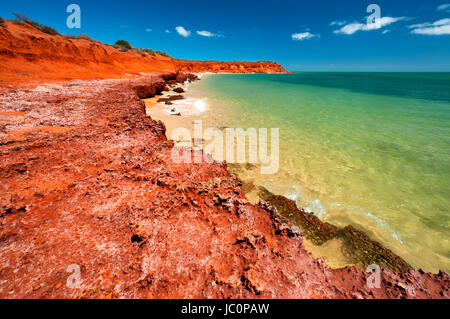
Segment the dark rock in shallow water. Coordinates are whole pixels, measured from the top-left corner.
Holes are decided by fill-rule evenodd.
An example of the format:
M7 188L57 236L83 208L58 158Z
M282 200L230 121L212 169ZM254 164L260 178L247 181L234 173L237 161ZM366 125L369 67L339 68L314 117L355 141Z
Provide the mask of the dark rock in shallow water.
M272 204L279 212L282 216L291 220L305 231L305 237L312 241L314 244L319 245L334 237L338 234L338 228L331 224L322 222L320 219L311 213L308 213L303 210L298 209L295 202L282 196L272 194L266 189L261 186L258 194L261 198Z
M178 93L184 93L185 91L183 88L179 87L172 90L175 92Z
M170 101L181 100L185 98L181 95L172 95L174 96L170 96L169 99Z
M373 240L366 234L350 225L341 230L333 225L322 221L311 213L308 213L297 207L295 202L282 196L273 194L263 187L259 187L258 195L277 209L280 215L288 219L303 229L305 238L312 241L316 245L321 245L333 238L338 238L343 240L342 253L355 264L364 269L373 264L378 265L383 268L399 271L407 271L412 268L407 262L379 243Z
M242 186L241 189L242 189L244 193L249 193L254 190L256 189L256 187L254 183L250 182L242 182Z
M170 96L166 98L161 98L157 100L158 103L163 102L169 102L179 100L181 100L185 98L181 95L173 95L171 96Z
M234 174L238 174L242 172L242 166L241 164L231 163L227 163L227 166L230 172L232 172Z
M396 255L389 249L385 248L379 243L373 240L366 234L350 225L344 228L339 235L344 241L343 253L351 260L354 260L355 263L365 268L370 265L375 264L387 269L390 269L400 271L407 271L412 268L409 264L400 257Z

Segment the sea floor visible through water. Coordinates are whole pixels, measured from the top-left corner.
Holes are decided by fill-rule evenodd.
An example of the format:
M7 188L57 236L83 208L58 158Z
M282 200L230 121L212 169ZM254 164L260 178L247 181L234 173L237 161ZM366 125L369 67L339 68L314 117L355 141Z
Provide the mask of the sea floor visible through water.
M243 180L295 201L299 207L312 212L322 220L343 228L350 224L363 231L404 259L414 267L433 272L450 270L448 198L450 163L450 93L444 92L450 83L450 74L312 73L269 75L250 74L242 75L203 75L200 81L185 85L185 99L177 101L172 105L157 102L157 97L146 101L148 115L166 124L168 139L176 128L183 127L193 131L193 122L201 119L204 131L208 127L225 128L280 128L280 170L274 175L262 175L258 165L230 165L230 171ZM319 247L305 240L308 249L316 257L323 257L329 266L338 268L351 264L338 249L342 244L338 239L334 239ZM246 195L253 203L259 199L255 191Z

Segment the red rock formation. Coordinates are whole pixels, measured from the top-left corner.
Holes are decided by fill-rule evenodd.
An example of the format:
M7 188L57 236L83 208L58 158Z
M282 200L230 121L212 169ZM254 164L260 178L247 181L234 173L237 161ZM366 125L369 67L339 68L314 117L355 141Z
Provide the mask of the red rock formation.
M218 62L212 62L184 61L158 55L154 56L147 55L144 57L135 51L122 52L108 45L83 39L67 39L59 35L53 36L42 32L26 24L18 25L6 21L7 27L0 27L0 82L12 83L29 82L33 81L42 82L76 79L102 79L119 78L146 73L180 70L194 72L202 72L206 71L213 72L286 72L280 65L269 62L252 63L248 62L234 62L230 63Z
M366 284L370 275L355 267L333 270L328 268L323 261L314 259L304 248L300 228L284 223L274 208L262 201L256 206L249 204L241 188L241 182L228 172L224 164L176 164L171 160L172 142L166 139L164 125L145 116L144 104L138 97L159 92L165 81L176 79L176 73L132 79L70 82L44 85L31 89L24 85L0 91L0 285L0 298L300 298L448 298L450 278L447 273L429 274L414 270L400 273L382 269L380 288L371 288ZM82 271L77 282L76 270Z
M202 72L225 73L286 73L287 71L280 65L276 63L266 61L254 62L226 62L204 61L193 61L175 60L174 62L177 70L184 72Z

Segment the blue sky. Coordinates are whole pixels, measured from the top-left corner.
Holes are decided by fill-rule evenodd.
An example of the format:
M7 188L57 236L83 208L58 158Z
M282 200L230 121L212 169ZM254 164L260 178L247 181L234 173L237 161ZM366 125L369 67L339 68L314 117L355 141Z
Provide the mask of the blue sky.
M86 33L94 39L111 44L120 39L128 40L134 47L151 48L167 52L174 57L187 59L232 61L237 60L268 60L280 63L291 71L450 71L450 0L405 1L401 0L333 0L297 1L233 0L224 1L214 0L204 1L200 0L180 1L129 0L125 1L111 0L53 0L0 0L0 17L13 18L11 12L21 13L41 23L55 27L62 33ZM69 29L66 25L66 7L73 2L81 6L82 29ZM378 28L368 28L366 22L368 14L366 8L371 3L378 4L381 9L381 22Z

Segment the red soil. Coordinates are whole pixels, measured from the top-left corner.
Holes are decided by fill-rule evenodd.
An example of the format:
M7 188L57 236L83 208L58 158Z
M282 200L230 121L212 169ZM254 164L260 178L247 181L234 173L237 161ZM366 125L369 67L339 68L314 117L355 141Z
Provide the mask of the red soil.
M7 21L7 28L0 27L0 62L1 68L0 81L6 83L14 83L68 80L75 79L89 80L94 79L120 78L147 73L182 70L192 72L210 71L215 72L286 72L280 65L270 62L212 62L184 61L158 55L144 57L140 54L133 51L121 52L111 46L82 39L66 39L61 36L54 36L46 34L26 24L17 25Z

